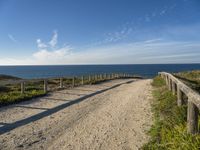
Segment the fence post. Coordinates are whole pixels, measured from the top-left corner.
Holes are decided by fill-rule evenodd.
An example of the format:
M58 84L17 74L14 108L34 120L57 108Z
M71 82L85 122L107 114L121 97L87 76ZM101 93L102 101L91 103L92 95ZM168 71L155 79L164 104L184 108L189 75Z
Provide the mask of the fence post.
M180 89L179 85L177 85L177 105L180 106L183 104L183 93Z
M24 84L25 86L24 81L22 81L21 84L21 94L24 94L25 89Z
M191 101L190 102L188 97L188 102L187 117L187 132L191 134L196 134L198 131L198 109L195 105L195 103L194 105Z
M83 86L84 84L84 76L82 76L82 82L81 82Z
M91 82L91 76L90 74L88 78L89 82Z
M75 85L75 77L73 77L72 80L72 87L76 86Z
M104 72L103 77L106 81L106 74Z
M47 83L48 85L46 78L44 81L44 91L46 94L47 90Z
M166 85L168 86L168 78L169 77L165 76Z
M176 93L175 85L176 83L172 81L172 92L174 96Z
M60 78L60 88L63 88L63 78Z
M169 77L169 89L171 92L172 88L172 81Z

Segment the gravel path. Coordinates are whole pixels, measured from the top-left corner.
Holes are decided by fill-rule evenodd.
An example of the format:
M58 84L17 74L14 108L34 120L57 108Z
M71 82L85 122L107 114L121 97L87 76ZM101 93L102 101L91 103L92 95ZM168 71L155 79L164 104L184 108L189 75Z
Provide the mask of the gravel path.
M139 80L127 79L125 80L115 80L96 85L87 85L70 89L63 90L52 93L45 97L35 99L10 106L0 108L0 149L4 150L21 149L48 149L52 150L67 149L78 149L82 150L95 149L109 150L124 149L137 149L149 140L146 132L150 127L152 123L152 117L150 105L151 95L151 80Z

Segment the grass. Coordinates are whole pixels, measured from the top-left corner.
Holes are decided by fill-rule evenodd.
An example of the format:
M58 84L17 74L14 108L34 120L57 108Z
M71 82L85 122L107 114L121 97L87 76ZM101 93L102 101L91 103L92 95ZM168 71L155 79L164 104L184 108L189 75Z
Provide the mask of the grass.
M21 79L20 78L8 75L0 74L0 81L3 80L12 80L10 79L15 80Z
M28 100L33 98L46 95L42 88L42 82L34 82L36 83L31 82L27 82L25 85L25 91L22 95L21 92L20 84L9 84L5 86L0 87L0 106L4 106L10 104L16 103L22 101Z
M193 89L200 93L200 70L196 70L192 71L188 71L176 73L174 75L181 80L186 84L192 88Z
M7 94L3 93L3 95L1 92L0 97L0 106L2 106L15 103L22 101L29 100L29 99L41 96L45 96L43 95L47 94L42 91L32 90L33 91L24 92L26 93L22 94L18 91L14 91L6 93Z
M175 96L166 88L164 80L160 77L156 77L153 81L152 85L154 89L153 93L154 99L152 103L152 110L154 114L154 123L149 132L149 134L151 137L150 141L146 144L143 147L144 150L195 150L200 149L200 135L193 135L187 134L186 128L187 122L186 123L187 117L187 106L183 105L180 107L177 106L177 102L176 96Z

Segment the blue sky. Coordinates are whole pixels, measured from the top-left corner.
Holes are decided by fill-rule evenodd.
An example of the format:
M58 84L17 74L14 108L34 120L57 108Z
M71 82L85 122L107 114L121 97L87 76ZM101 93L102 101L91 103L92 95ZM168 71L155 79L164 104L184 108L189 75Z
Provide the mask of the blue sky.
M15 0L0 0L0 65L37 65L60 64L126 64L179 63L200 63L200 0L106 0Z

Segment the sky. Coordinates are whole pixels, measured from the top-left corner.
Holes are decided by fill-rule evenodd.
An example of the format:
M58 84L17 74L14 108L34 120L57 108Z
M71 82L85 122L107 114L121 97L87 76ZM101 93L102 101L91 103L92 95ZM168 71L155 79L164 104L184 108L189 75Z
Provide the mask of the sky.
M0 0L0 65L56 65L79 64L152 64L175 63L200 63L200 0L105 0Z

